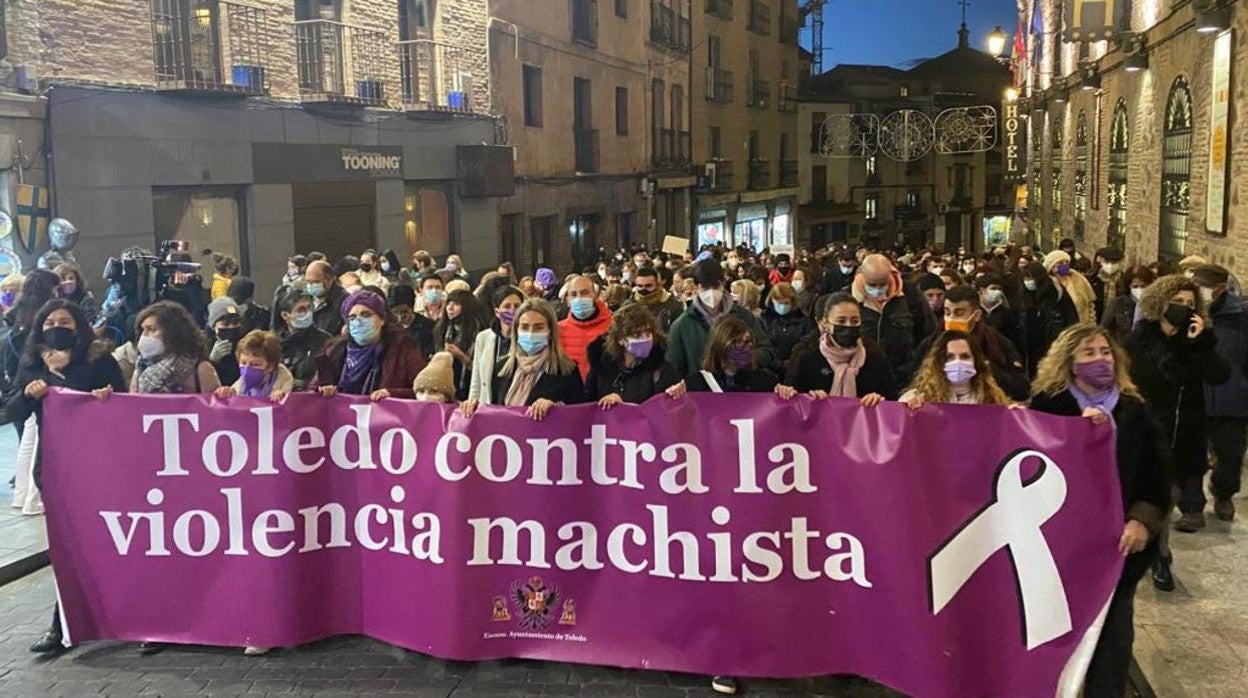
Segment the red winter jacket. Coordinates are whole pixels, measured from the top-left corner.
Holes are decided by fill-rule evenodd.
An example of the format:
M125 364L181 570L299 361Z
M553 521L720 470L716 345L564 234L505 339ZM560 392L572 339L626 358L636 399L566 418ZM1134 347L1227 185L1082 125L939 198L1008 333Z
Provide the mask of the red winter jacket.
M589 363L587 357L587 348L595 339L607 332L612 321L612 313L606 304L600 299L595 299L597 314L589 320L581 321L570 314L558 324L559 340L564 353L576 363L581 374L582 381L586 380L589 370Z

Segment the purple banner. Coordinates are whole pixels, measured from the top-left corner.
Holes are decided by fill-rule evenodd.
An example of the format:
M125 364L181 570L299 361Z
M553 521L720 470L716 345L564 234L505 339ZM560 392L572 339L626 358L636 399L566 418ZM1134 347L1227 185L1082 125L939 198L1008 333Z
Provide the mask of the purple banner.
M241 398L114 396L106 401L62 391L46 397L42 465L52 559L70 639L146 640L231 646L291 646L336 634L359 633L427 654L458 660L517 657L739 676L862 675L914 696L1074 696L1122 565L1116 547L1123 523L1110 426L1001 408L930 405L915 414L895 402L866 410L852 401L707 394L600 411L596 406L556 408L540 423L507 409L486 407L467 421L446 405L294 395L281 405Z

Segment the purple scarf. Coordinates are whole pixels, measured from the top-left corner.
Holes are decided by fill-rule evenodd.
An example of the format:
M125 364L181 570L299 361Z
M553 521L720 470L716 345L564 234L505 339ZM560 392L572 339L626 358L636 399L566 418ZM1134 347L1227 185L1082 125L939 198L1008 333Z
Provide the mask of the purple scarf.
M1099 409L1109 416L1113 422L1113 413L1120 398L1121 392L1117 385L1103 391L1090 395L1086 394L1072 382L1069 387L1069 391L1076 400L1081 410L1091 407Z
M345 359L338 385L339 391L350 394L367 394L375 381L373 374L376 371L382 345L380 341L370 345L364 346L357 345L352 341L348 341Z

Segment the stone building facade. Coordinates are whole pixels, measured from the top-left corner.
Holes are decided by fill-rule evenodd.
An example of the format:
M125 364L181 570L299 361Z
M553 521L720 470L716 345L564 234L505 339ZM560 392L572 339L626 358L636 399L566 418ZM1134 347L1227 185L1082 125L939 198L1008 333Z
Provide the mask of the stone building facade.
M1221 3L1227 10L1231 32L1230 106L1223 231L1217 231L1207 215L1212 134L1214 45L1221 32L1201 10L1209 5L1182 0L1151 0L1131 3L1128 33L1120 40L1080 45L1062 42L1055 31L1028 41L1044 43L1040 62L1031 67L1024 105L1030 117L1028 204L1032 238L1047 250L1067 236L1087 253L1107 244L1122 246L1129 262L1148 262L1161 256L1172 260L1197 253L1242 275L1248 271L1248 238L1242 232L1248 221L1248 141L1236 117L1248 102L1248 42L1248 7L1242 2ZM1045 27L1062 29L1057 1L1040 2ZM1024 28L1031 26L1030 2L1019 3ZM1146 54L1146 68L1138 57L1127 62L1129 54Z
M487 0L13 0L3 4L9 51L0 63L0 91L42 106L45 132L42 149L54 213L74 221L83 232L77 253L91 279L106 258L131 245L153 249L169 239L189 240L194 251L210 248L237 256L246 272L266 284L280 275L289 254L319 250L336 257L372 248L393 250L405 261L412 251L424 248L439 256L459 251L471 268L492 267L498 260L497 201L512 191L512 155L490 101ZM17 139L14 126L0 118L0 145Z

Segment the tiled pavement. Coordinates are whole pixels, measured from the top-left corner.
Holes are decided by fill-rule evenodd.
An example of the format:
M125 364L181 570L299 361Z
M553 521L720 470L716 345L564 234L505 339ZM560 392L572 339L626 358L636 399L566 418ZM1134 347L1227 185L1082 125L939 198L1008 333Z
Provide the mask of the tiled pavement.
M25 516L10 506L12 491L8 483L13 474L17 442L16 433L11 425L0 426L0 583L25 573L46 563L47 540L42 516Z

